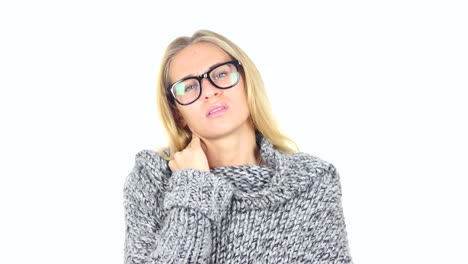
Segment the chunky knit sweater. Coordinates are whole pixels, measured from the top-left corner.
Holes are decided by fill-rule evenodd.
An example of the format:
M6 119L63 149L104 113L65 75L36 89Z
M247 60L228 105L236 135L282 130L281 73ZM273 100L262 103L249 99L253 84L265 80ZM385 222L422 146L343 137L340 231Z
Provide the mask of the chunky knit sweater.
M258 136L257 141L265 165L258 166L250 165L214 168L210 172L191 169L182 170L172 173L167 162L158 153L151 150L143 150L137 153L135 166L126 179L124 187L124 201L126 229L124 260L126 264L135 263L314 263L352 263L348 245L347 235L341 201L341 190L339 176L333 165L323 160L305 153L286 154L276 150L266 138Z

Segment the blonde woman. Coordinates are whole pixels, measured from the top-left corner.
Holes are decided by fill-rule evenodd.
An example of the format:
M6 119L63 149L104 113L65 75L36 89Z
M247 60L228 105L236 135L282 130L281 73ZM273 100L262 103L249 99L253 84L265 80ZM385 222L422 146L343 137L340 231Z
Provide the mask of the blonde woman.
M339 176L333 165L307 153L299 152L294 142L280 131L274 120L262 79L253 62L236 44L220 34L206 30L199 30L190 37L179 37L170 43L163 57L158 78L157 96L159 112L168 137L168 146L159 150L143 150L136 154L135 166L127 178L124 187L124 202L126 226L125 251L125 263L352 263L341 202L341 191Z

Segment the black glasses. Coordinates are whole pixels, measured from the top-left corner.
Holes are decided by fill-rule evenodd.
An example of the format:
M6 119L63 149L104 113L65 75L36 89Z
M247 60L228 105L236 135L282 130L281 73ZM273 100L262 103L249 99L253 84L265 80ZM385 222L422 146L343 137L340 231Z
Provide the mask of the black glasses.
M220 89L228 89L238 84L240 80L240 74L239 70L240 62L236 60L220 63L202 75L192 77L188 77L171 84L167 89L177 103L184 105L188 105L196 101L201 96L202 92L201 82L205 78L207 78L211 84Z

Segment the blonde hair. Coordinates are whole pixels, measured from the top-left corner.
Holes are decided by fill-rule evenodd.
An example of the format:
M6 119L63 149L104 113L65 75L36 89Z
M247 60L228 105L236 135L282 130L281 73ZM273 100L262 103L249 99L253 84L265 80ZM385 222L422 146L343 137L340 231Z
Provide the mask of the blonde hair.
M207 30L198 30L190 37L186 36L178 37L169 44L162 58L158 77L156 97L159 115L168 137L169 144L168 148L159 150L161 154L165 159L171 159L174 153L183 150L191 140L191 131L187 128L181 128L178 124L176 118L176 108L175 103L167 92L167 88L170 84L169 69L172 60L176 54L186 47L198 43L211 43L222 49L234 59L238 60L241 64L241 70L246 90L246 97L252 121L256 130L272 142L273 146L280 151L287 153L293 153L299 150L296 143L280 131L278 124L272 112L271 107L262 78L255 65L243 50L234 43L225 37L217 33Z

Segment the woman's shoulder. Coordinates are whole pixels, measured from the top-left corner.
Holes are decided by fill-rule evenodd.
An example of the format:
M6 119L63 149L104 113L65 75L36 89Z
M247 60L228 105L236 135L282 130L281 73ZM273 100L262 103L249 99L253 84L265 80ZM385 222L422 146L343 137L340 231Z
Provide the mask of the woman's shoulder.
M163 157L162 151L164 151L167 153L168 150L164 149L145 149L138 151L135 155L135 162L138 163L142 163L147 164L153 167L157 167L162 169L166 169L168 161Z
M300 151L291 154L285 155L288 162L292 167L316 168L323 169L328 169L334 165L330 162L318 156L313 155L309 153Z
M337 178L338 174L334 165L330 162L318 156L316 156L306 152L295 152L297 153L289 154L285 155L286 165L289 171L295 173L293 174L307 175L307 179L312 182L318 182L329 181L333 178Z
M139 151L135 154L135 158L134 165L131 171L128 175L125 182L125 188L128 189L151 188L155 188L161 190L165 190L167 183L167 181L170 176L170 170L168 166L168 161L164 159L160 151L152 149L144 149Z

